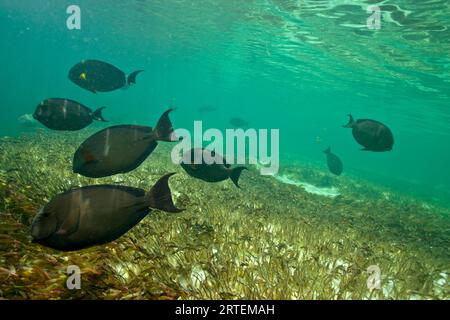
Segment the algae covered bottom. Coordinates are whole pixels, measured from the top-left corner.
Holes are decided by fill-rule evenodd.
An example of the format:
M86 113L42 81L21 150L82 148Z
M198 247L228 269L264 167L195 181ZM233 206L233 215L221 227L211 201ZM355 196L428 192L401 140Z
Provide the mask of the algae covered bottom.
M391 192L374 184L352 177L337 178L311 165L295 164L284 166L280 176L321 186L332 184L339 188L340 194L332 196L308 192L301 185L287 184L274 177L261 177L255 167L243 172L240 182L242 190L236 188L230 180L211 185L190 177L179 167L170 163L170 144L160 144L161 152L155 153L138 169L128 174L92 180L72 173L70 156L80 142L95 131L85 131L79 134L57 134L39 131L18 137L4 137L0 139L0 297L10 299L59 299L82 298L111 299L412 299L448 299L449 253L449 217L446 209ZM60 252L31 243L30 223L37 211L55 194L72 188L93 184L118 184L147 189L165 172L178 172L169 182L176 205L187 209L178 215L154 211L127 234L112 243L71 253ZM77 265L82 271L81 290L68 290L67 285L67 267ZM379 289L369 289L370 266L377 266L381 273Z
M0 299L445 299L449 299L450 239L450 115L449 111L450 91L450 5L449 1L383 0L151 0L78 0L76 5L57 0L0 0L1 61L0 84ZM215 166L201 162L181 165L176 156L209 147L225 161ZM92 240L92 232L74 240L74 232L105 211L112 218L92 224L106 233ZM61 252L45 247L52 236L73 239L75 252ZM67 206L54 206L60 194L77 195ZM239 144L226 133L242 133ZM90 197L84 190L93 190L102 196ZM128 190L119 194L110 190Z

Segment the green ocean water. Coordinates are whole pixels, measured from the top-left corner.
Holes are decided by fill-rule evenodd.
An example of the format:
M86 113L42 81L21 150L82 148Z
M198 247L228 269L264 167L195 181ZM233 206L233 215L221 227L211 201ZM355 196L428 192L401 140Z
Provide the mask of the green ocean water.
M13 298L208 298L343 299L360 298L448 298L450 175L450 5L449 1L251 0L87 0L69 1L0 0L0 94L0 148L1 152L0 177L0 297ZM192 129L194 120L203 120L203 128L231 129L230 118L242 118L254 129L280 129L280 175L274 179L260 176L253 166L241 176L242 189L236 189L230 181L212 184L193 179L168 160L171 143L163 143L139 168L127 174L100 179L86 179L71 172L72 149L91 134L107 125L130 124L154 126L160 115L171 106L178 108L170 116L175 128ZM58 192L76 186L100 183L114 183L146 188L169 170L179 172L170 182L177 205L188 209L181 215L154 214L113 243L67 254L32 244L29 227L37 210ZM103 114L109 124L95 123L79 132L53 132L40 124L24 125L19 118L31 114L42 100L53 97L73 99L93 109L106 105ZM68 78L69 68L86 58L109 62L127 73L144 69L132 87L96 95L75 85ZM376 119L388 125L396 138L392 152L361 152L349 129L344 129L350 112L357 119ZM73 294L63 286L67 261L82 266L87 290ZM366 268L379 263L384 276L381 293L366 292ZM330 175L323 151L329 146L345 164L342 177ZM81 8L81 30L68 30L66 7L75 4ZM367 6L375 4L381 9L381 29L369 30ZM337 187L343 196L331 198L309 192L307 188ZM204 106L214 107L214 112L199 112Z
M33 113L35 106L47 97L69 97L93 108L107 106L105 114L113 122L147 124L169 105L177 106L176 126L190 128L194 120L203 120L204 127L227 128L229 118L238 117L249 121L252 128L280 128L280 157L297 157L320 164L324 163L323 149L329 146L343 159L346 174L363 177L399 191L405 191L426 200L448 204L450 197L450 153L449 149L450 127L449 101L450 57L449 5L447 1L378 1L138 1L78 1L81 11L82 30L67 30L66 25L68 1L15 1L1 0L0 22L2 33L0 56L2 70L0 74L2 105L0 116L2 120L0 135L16 135L24 130L16 119L22 115ZM82 60L90 58L108 61L128 73L138 69L145 69L134 88L95 95L76 86L67 79L69 67ZM348 112L358 118L373 118L387 124L395 133L394 151L380 154L360 152L349 131L341 127L346 121ZM382 6L381 30L369 30L366 25L368 4ZM200 114L196 110L203 105L215 106L216 112Z

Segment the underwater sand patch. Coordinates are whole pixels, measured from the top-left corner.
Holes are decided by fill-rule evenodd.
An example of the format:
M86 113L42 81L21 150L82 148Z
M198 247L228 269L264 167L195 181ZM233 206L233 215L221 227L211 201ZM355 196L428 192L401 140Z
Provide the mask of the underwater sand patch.
M319 187L309 183L292 179L285 175L276 175L275 179L283 183L303 187L306 192L327 197L334 198L340 195L340 194L339 190L335 187Z

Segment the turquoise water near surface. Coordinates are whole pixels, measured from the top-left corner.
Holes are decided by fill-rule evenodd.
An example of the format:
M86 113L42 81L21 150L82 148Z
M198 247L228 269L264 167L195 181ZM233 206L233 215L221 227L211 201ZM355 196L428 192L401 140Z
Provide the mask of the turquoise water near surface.
M229 128L229 118L238 117L249 121L251 128L280 128L280 158L294 157L326 167L322 151L329 146L344 162L344 174L363 178L421 199L448 207L450 196L450 148L450 114L449 107L450 57L449 4L445 1L379 1L382 17L380 30L369 30L366 25L368 1L101 1L82 0L75 3L81 7L82 30L67 30L66 25L68 1L18 1L0 0L0 23L2 34L0 57L2 69L0 76L2 102L0 135L18 135L25 130L16 119L22 115L32 113L39 102L47 97L68 97L93 108L108 106L103 115L116 123L136 123L152 126L161 112L171 104L179 108L173 115L175 127L191 128L193 120L204 120L204 127ZM95 95L76 86L67 77L68 70L77 62L88 58L108 61L128 73L138 69L146 70L138 78L137 85L127 89ZM349 112L356 118L372 118L383 122L392 129L395 138L394 151L385 153L361 152L348 129L343 129ZM197 109L203 105L213 105L218 111L200 114Z

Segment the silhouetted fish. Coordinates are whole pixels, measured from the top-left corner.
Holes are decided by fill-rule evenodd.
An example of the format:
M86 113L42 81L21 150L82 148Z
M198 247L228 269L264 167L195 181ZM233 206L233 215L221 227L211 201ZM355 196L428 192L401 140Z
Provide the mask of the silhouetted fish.
M245 128L249 126L248 122L242 119L238 118L234 118L230 119L230 124L231 124L235 127Z
M354 121L353 117L349 113L349 120L348 124L343 127L348 128L353 128L352 133L355 139L358 143L364 147L362 150L367 151L373 151L378 152L389 151L393 149L394 139L391 131L388 127L381 123L375 120L365 119L361 119Z
M343 166L342 162L339 157L332 153L331 154L331 149L330 147L325 150L324 151L324 152L327 156L327 164L330 171L331 172L336 175L340 176L343 170Z
M81 87L94 93L99 92L107 92L122 88L128 85L136 83L136 76L144 70L140 70L136 71L127 76L123 71L108 63L96 60L84 60L70 68L69 79L76 84Z
M94 134L84 141L75 153L73 161L73 171L87 177L97 178L104 177L120 173L125 173L135 169L146 159L157 146L157 141L175 141L173 128L168 115L173 109L169 109L162 115L154 129L146 126L128 125L119 125L106 128Z
M183 210L176 208L172 200L168 180L174 173L170 173L160 178L148 193L141 189L123 186L111 185L102 185L88 186L71 190L56 196L34 217L31 230L33 241L47 247L65 251L77 250L96 245L107 243L120 237L132 228L151 212L150 208L176 213Z
M225 161L222 156L214 153L216 152L205 149L195 148L197 149L192 149L184 154L181 164L182 168L191 176L208 182L218 182L230 178L239 189L238 181L242 171L247 168L242 166L233 168L228 164ZM216 163L209 163L213 161L205 160L206 159L211 159L215 157ZM196 158L200 163L196 164Z
M198 107L198 112L204 113L208 112L212 112L218 110L215 107L211 106L204 106L199 108Z
M33 117L47 127L54 130L76 131L84 128L91 124L95 120L104 122L108 122L103 117L101 112L106 107L102 107L93 112L91 109L73 100L57 98L52 98L43 101L38 105L33 115Z

